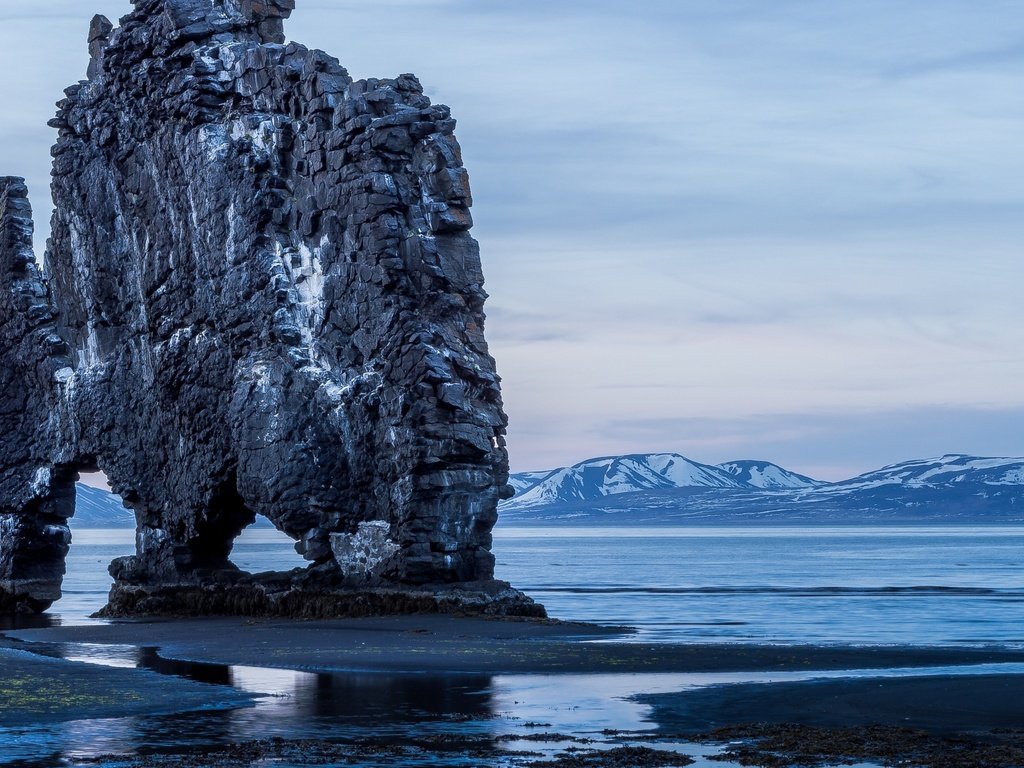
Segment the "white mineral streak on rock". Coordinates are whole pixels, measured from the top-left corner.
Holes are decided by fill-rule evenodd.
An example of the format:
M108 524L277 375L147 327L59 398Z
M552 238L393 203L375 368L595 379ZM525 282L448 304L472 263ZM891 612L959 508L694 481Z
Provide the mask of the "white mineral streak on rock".
M31 485L31 489L36 496L40 496L46 493L49 489L52 479L52 473L50 467L41 467L36 470Z
M187 345L192 339L193 332L191 328L180 328L174 332L168 342L168 346L172 349L177 349L183 345Z
M389 560L400 552L400 546L390 538L390 525L384 521L360 522L356 534L331 534L330 539L331 549L345 579L354 582L371 580L380 577Z
M137 550L140 555L159 551L170 539L169 534L163 529L147 527L143 527L137 531L136 540Z
M215 125L204 125L200 130L200 141L206 147L207 158L209 162L214 163L224 159L230 147L229 136L227 129L223 126Z
M98 367L101 363L99 347L99 341L94 322L91 319L87 324L87 330L86 343L82 353L80 367L91 369Z
M250 371L258 391L262 394L268 394L271 390L272 381L271 376L270 365L262 362L251 365Z
M272 120L263 120L255 127L248 127L243 120L238 120L232 123L230 137L235 141L246 139L250 140L254 148L258 148L265 153L270 153L276 146L276 129Z
M284 262L297 296L297 323L302 334L304 346L311 349L313 345L314 336L319 330L324 318L324 277L322 268L320 247L312 249L304 243L299 243L296 252L291 253L298 258L285 259Z
M238 222L237 223L236 202L232 198L226 215L228 227L227 239L225 245L225 264L227 268L234 263L237 254L235 242Z

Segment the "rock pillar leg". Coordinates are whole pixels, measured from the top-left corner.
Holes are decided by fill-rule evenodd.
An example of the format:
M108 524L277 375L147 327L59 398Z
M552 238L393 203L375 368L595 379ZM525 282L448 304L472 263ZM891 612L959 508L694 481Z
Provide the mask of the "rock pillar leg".
M48 289L38 270L32 249L33 221L24 180L5 176L0 179L0 612L39 612L59 598L70 534L66 522L74 508L74 475L56 469L52 427L61 421L54 402L62 380L70 377L65 345L55 330Z

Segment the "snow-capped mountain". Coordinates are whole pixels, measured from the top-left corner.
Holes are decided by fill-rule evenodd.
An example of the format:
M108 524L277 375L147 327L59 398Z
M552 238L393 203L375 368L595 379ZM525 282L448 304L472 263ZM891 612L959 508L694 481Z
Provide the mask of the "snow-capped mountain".
M566 468L517 476L521 494L501 506L501 519L506 525L559 524L645 525L787 523L835 525L889 523L1024 523L1024 458L983 458L956 454L895 464L838 483L824 483L764 461L732 461L716 466L704 465L673 453L597 458Z
M513 486L524 488L506 505L517 508L523 508L569 502L591 501L612 495L625 494L646 490L686 487L723 488L740 488L743 484L728 472L718 467L697 463L677 454L643 454L591 459L572 466L546 472L532 472L513 476Z
M510 475L509 483L514 488L517 495L521 494L552 474L552 470L546 470L544 471L517 473Z
M749 460L738 460L717 465L732 475L746 486L764 489L789 489L817 487L826 484L821 481L790 471L770 462Z
M699 463L676 453L655 453L595 458L571 466L553 470L515 474L510 480L518 495L506 505L511 508L523 508L560 503L588 501L621 494L664 489L693 488L746 489L788 489L816 487L823 483L765 461L734 461L716 466Z
M835 488L864 487L877 487L887 485L899 485L908 487L945 486L955 484L974 483L986 485L1024 485L1024 458L984 458L958 454L950 454L937 458L916 460L899 463L835 484Z
M134 513L123 506L119 497L107 491L79 483L76 489L76 513L71 522L72 528L135 528L135 520Z

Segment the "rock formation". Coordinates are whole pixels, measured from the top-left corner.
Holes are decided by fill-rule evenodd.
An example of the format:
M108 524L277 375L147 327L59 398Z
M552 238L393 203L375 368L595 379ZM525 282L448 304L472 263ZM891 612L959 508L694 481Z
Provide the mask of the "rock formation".
M295 0L139 0L117 28L98 16L90 27L88 79L67 89L55 121L52 234L42 277L31 252L31 216L24 186L18 179L0 181L0 385L0 608L43 609L58 596L77 472L100 468L137 518L137 554L112 564L111 612L154 610L295 613L302 597L348 588L378 595L397 585L416 585L415 595L432 594L421 585L471 583L491 610L537 614L543 609L492 580L491 532L499 499L510 495L499 380L483 336L485 295L478 245L470 235L470 189L448 107L431 104L415 77L354 81L333 57L284 40L283 23ZM239 573L229 562L232 541L260 513L291 537L312 567L268 580ZM336 593L321 612L346 613Z
M37 267L32 249L33 221L26 187L21 179L0 178L0 613L18 610L41 611L58 598L71 536L66 520L74 513L74 474L59 464L57 402L58 390L72 376L67 346L58 331L46 284Z

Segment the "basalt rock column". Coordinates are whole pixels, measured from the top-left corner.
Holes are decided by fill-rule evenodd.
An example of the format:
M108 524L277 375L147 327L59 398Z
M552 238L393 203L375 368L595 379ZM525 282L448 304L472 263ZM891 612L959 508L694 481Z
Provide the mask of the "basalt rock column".
M55 476L54 462L58 454L51 417L54 413L53 398L59 386L73 375L65 355L67 348L56 331L47 288L37 269L32 247L33 221L25 184L21 178L0 178L0 612L32 612L46 609L59 597L70 536L67 520L74 512L74 497Z
M499 498L510 494L499 381L484 339L483 282L478 244L469 234L471 194L448 107L432 105L414 76L357 82L328 54L284 42L283 25L294 0L139 0L117 28L98 16L89 33L89 79L67 89L55 121L53 197L56 205L46 263L60 335L70 347L70 360L45 382L54 411L30 416L33 449L50 456L59 497L78 468L100 466L138 519L137 554L112 566L118 591L189 588L228 581L233 538L260 513L295 540L318 587L482 582L492 578L491 534Z

